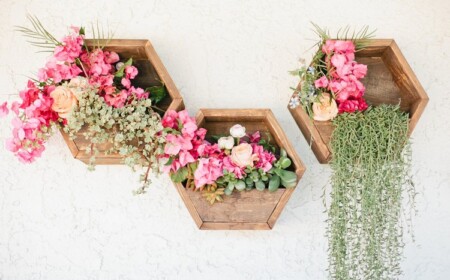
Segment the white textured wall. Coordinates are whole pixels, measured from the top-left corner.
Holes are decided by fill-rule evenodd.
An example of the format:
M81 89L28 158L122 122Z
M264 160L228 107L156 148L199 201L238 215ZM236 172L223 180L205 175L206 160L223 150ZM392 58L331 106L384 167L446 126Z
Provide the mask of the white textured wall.
M156 180L147 195L133 196L131 192L137 185L137 174L133 174L125 167L99 167L91 174L82 163L73 159L59 134L49 141L44 157L32 165L22 165L4 149L0 149L0 279L307 279L325 279L327 264L325 226L321 194L330 174L329 168L318 164L309 147L285 107L296 79L288 75L287 71L296 68L299 57L311 58L312 51L308 51L315 39L309 20L336 29L349 24L356 27L366 24L378 29L378 37L395 39L430 97L430 102L413 135L414 171L419 194L417 207L419 215L415 222L416 243L407 242L403 268L405 272L403 279L450 279L450 155L449 150L450 74L450 4L448 0L364 1L316 1L162 1L34 1L0 0L0 100L13 100L20 89L25 86L26 78L44 64L45 56L34 52L21 35L13 32L13 26L27 24L25 14L29 12L37 16L59 37L66 32L65 25L87 25L98 20L115 28L117 38L147 38L151 40L184 98L192 115L201 107L268 107L273 110L308 169L273 231L198 231L174 187L165 176ZM0 120L0 141L9 136L9 121Z

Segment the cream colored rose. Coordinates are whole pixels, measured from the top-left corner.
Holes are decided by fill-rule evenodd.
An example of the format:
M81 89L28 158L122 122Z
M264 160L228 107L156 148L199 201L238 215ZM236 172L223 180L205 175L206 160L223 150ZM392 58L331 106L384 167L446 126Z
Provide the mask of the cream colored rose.
M255 154L253 154L253 150L250 144L246 143L243 143L234 147L232 150L231 155L231 159L233 163L240 167L244 167L249 166L253 167L254 163L254 161L258 160L258 156Z
M220 149L228 149L228 150L233 148L234 144L234 138L231 136L227 136L229 137L222 137L218 139L218 145Z
M49 94L53 99L52 110L58 113L61 118L68 118L71 113L73 109L77 104L78 101L75 94L71 88L64 86L58 86Z
M331 98L329 93L322 93L322 95L319 100L318 102L314 102L312 108L314 116L313 115L314 120L319 121L326 121L331 120L335 117L336 117L338 113L338 109L337 104L335 100Z
M230 128L230 135L236 138L241 138L245 136L246 135L246 131L245 127L242 126L238 124L237 124Z

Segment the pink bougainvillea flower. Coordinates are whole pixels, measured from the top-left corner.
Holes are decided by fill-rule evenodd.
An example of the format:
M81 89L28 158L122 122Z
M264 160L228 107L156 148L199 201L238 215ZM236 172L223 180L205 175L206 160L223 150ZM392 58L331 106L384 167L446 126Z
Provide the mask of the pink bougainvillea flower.
M138 71L136 67L129 65L131 66L126 66L125 69L125 75L127 79L134 79L138 73Z
M257 131L256 132L250 135L249 134L249 139L250 143L258 143L260 141L261 137L260 133L261 132Z
M194 184L197 189L209 184L213 184L219 177L223 176L222 165L221 160L214 158L202 158L198 160L198 166L194 174Z
M316 88L326 88L328 85L328 80L326 76L323 76L321 77L314 82Z
M187 151L180 151L178 159L181 166L185 166L190 163L194 162L195 160L191 153Z
M338 69L343 67L344 65L347 61L346 56L342 54L334 54L331 59L331 61L332 65Z
M40 157L45 149L46 148L42 145L39 146L29 151L27 150L22 150L17 153L17 156L22 163L33 163L36 157Z
M119 55L115 52L111 52L105 51L104 54L104 61L109 64L111 64L115 63L119 61Z
M0 105L0 118L3 117L7 116L9 112L9 110L7 106L8 105L7 102L4 102L4 103Z
M177 112L173 110L168 110L162 120L162 123L163 127L168 128L176 129L178 125L177 118L178 118L178 114Z
M253 149L253 153L257 155L257 160L254 167L263 169L264 172L268 172L272 167L273 162L277 160L276 159L275 155L269 152L264 150L263 146L254 144L252 145Z
M141 88L140 87L136 88L132 86L131 87L129 90L129 95L134 94L137 98L138 99L144 99L148 98L149 94L149 93L145 91Z
M16 101L14 101L11 106L11 110L17 115L19 114L20 103Z
M238 165L234 164L230 157L231 156L227 156L223 158L223 168L229 172L234 174L236 178L241 179L243 178L245 173L244 170L245 168L237 166Z
M181 150L187 151L193 148L193 146L189 139L179 135L170 134L166 136L166 140L167 142L164 149L165 153L169 155L177 155L180 151Z
M122 78L121 80L121 84L127 89L129 89L131 87L131 83L130 79L126 78Z
M357 79L361 79L365 77L367 73L367 65L355 63L353 65L353 71L352 69L353 74Z
M369 107L363 98L359 98L357 99L348 99L340 103L338 109L339 109L339 113L343 113L345 112L350 113L360 110L358 111L363 111L367 109Z
M121 90L120 92L116 93L111 93L105 94L105 101L107 104L116 108L122 108L125 104L125 102L128 96L128 92L125 90Z

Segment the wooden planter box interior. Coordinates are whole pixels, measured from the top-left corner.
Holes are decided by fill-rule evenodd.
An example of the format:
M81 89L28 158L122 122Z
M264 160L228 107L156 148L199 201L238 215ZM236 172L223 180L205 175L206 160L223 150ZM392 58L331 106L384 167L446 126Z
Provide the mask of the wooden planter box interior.
M281 188L271 194L267 189L263 191L255 190L238 192L234 191L231 196L224 196L224 201L210 205L199 191L188 190L180 183L174 183L187 208L198 227L204 230L271 230L294 190ZM247 133L252 133L259 130L264 138L266 133L270 134L272 143L278 147L283 147L292 161L291 170L297 173L297 184L306 169L272 113L269 109L201 109L196 116L198 126L208 129L207 138L213 135L229 135L229 129L236 124L240 124L246 127Z
M130 58L133 58L133 65L136 66L139 72L131 84L145 89L147 87L164 85L166 87L168 94L157 106L165 111L170 110L174 110L178 111L184 109L184 105L183 100L170 76L149 40L136 40L114 39L109 41L104 49L110 51L114 51L118 53L121 60L125 62ZM85 152L86 148L92 144L83 137L83 128L73 140L61 129L61 133L71 152L74 157L88 164L91 155ZM105 155L100 152L110 149L111 144L104 144L95 146L99 149L100 153L96 158L96 165L109 164L122 164L122 157L118 154ZM96 46L96 41L92 40L85 40L86 45L91 48Z
M428 96L416 77L394 40L390 39L374 39L369 41L368 46L362 50L357 52L355 60L359 63L366 64L368 68L367 76L362 81L366 88L365 97L368 104L375 106L382 104L400 104L401 110L409 113L410 120L409 127L409 135L413 131L428 101ZM291 113L307 141L311 143L312 150L320 163L328 163L332 155L329 144L334 127L330 121L323 122L312 120L301 106L292 109L288 106Z

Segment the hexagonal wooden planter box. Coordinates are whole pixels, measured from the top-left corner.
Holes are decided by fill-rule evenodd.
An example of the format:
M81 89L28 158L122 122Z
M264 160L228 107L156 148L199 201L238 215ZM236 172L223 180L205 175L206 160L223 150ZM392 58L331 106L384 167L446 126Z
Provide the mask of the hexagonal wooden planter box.
M182 183L175 183L176 188L195 222L200 229L209 230L267 230L272 229L295 188L288 189L282 188L272 193L267 190L259 191L255 189L241 192L234 191L231 196L224 196L224 201L210 205L199 191L186 190ZM271 136L271 142L276 146L285 149L292 162L290 170L295 171L297 175L297 184L306 169L272 113L269 109L201 109L196 116L197 125L208 130L207 137L214 135L228 134L231 126L238 124L245 126L248 133L252 133L259 130L263 136L267 131Z
M125 61L133 57L133 65L137 67L139 73L133 81L133 85L143 88L154 86L158 86L164 84L167 90L168 94L157 106L166 111L171 109L178 111L184 109L184 105L183 100L167 71L149 40L136 40L114 39L107 43L105 50L114 51L118 53L121 61ZM81 130L75 139L71 139L65 132L60 131L73 156L77 159L89 164L90 154L86 153L86 148L92 144L84 138ZM96 159L96 165L113 164L122 164L122 157L118 154L110 154L108 155L102 154L102 151L108 150L109 144L96 146L100 152ZM91 40L84 41L89 48L95 46L95 42Z
M360 51L356 52L356 62L368 65L368 70L367 75L362 81L366 88L366 91L364 96L368 104L374 106L382 104L399 104L402 110L409 113L410 118L409 129L409 135L413 131L428 101L428 97L397 45L393 39L373 39L368 42L367 47ZM288 106L291 113L307 141L311 141L312 150L320 163L328 163L332 155L329 144L334 127L330 121L316 121L312 120L300 105L293 109Z

